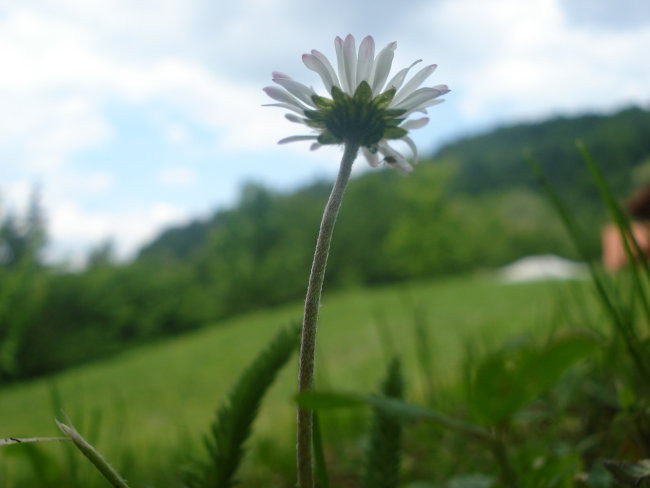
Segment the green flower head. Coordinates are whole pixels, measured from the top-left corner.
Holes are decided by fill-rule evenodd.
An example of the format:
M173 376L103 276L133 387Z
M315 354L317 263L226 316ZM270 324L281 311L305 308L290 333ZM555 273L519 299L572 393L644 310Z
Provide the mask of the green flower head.
M395 42L390 43L375 56L374 39L370 36L364 38L357 53L354 36L349 35L343 40L338 36L335 41L338 75L328 59L319 51L313 50L302 58L305 65L320 76L331 97L319 96L313 89L279 72L273 72L273 81L282 87L265 87L264 92L279 103L269 104L291 110L286 116L290 121L303 124L313 129L313 134L288 137L278 142L285 143L312 139L312 150L323 145L353 143L361 147L370 165L376 167L382 162L411 172L412 168L403 155L388 144L388 140L401 140L410 147L417 163L417 147L408 135L409 130L422 127L428 123L429 118L408 119L413 113L420 112L426 114L426 108L443 102L439 97L450 91L446 85L418 88L435 71L436 65L430 65L423 68L404 84L407 74L420 60L398 72L387 82L396 46Z

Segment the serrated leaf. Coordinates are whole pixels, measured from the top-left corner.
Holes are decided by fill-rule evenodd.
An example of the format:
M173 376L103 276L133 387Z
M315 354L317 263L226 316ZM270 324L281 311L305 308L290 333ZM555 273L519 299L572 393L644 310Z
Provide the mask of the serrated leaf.
M398 420L378 409L374 409L374 415L370 433L370 441L368 445L363 486L367 488L398 488L399 484L400 461L401 455L401 425ZM395 358L389 365L386 377L381 387L381 393L386 397L402 399L404 388L404 382L399 361Z
M197 462L193 469L185 474L187 485L193 488L230 488L236 485L235 476L243 458L246 441L251 434L253 422L257 415L261 401L275 379L279 371L287 362L298 345L300 327L296 326L281 330L240 377L229 395L228 400L219 407L209 435L204 438L205 443L210 459Z

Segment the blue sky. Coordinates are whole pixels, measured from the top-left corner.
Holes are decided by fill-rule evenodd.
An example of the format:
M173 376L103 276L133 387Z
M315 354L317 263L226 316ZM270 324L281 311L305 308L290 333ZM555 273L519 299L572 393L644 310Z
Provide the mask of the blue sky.
M425 154L451 138L505 123L587 111L610 111L633 103L647 107L650 102L650 63L646 61L650 37L650 2L643 0L406 0L398 5L387 1L242 0L228 3L208 0L18 0L0 2L0 212L24 207L32 188L38 184L48 219L51 258L78 261L91 248L111 238L120 257L127 257L164 227L207 216L220 207L234 203L243 182L255 181L283 190L335 173L340 153L334 148L310 153L306 144L276 145L278 139L301 132L299 127L283 119L283 110L260 106L268 102L261 88L271 84L271 71L282 71L322 92L319 78L301 64L301 54L316 48L332 58L334 36L352 33L359 39L371 33L379 46L397 40L394 71L418 59L439 65L427 85L446 84L452 89L445 103L430 110L431 123L413 134ZM354 170L366 171L361 159Z

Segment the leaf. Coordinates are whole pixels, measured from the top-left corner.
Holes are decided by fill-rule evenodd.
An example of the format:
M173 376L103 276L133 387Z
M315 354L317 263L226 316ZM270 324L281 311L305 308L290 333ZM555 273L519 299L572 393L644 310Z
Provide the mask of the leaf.
M281 330L243 373L231 391L227 400L218 408L216 418L212 425L210 435L205 437L205 443L210 459L197 462L193 470L186 472L186 483L193 488L229 488L235 485L235 475L243 458L246 442L252 431L252 425L257 415L261 401L275 379L279 371L287 362L298 345L300 327L296 326Z
M495 426L510 420L512 416L532 401L555 385L568 368L591 353L599 345L591 335L575 333L571 335L556 338L541 348L535 346L528 342L521 342L490 354L479 363L474 378L472 392L472 406L475 416L485 424Z
M397 419L404 422L426 421L454 430L470 437L486 440L491 438L489 433L482 428L427 408L414 405L407 403L402 400L358 393L328 392L311 390L300 394L295 398L299 406L314 410L321 410L341 408L350 408L366 406L376 408L389 415L393 416Z

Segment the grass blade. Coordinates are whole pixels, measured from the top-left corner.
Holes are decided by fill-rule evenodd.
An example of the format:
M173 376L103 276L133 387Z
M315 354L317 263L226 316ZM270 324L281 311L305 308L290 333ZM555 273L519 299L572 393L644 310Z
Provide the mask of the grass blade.
M0 447L8 445L19 444L33 443L54 442L66 441L69 438L65 437L44 437L24 438L20 438L10 437L8 438L0 438Z
M650 379L650 368L640 346L640 341L630 323L616 305L613 299L614 292L608 290L605 280L590 258L586 244L578 228L567 207L544 174L539 164L529 154L528 161L546 193L549 200L556 210L582 259L586 262L600 301L611 318L616 329L622 338L629 353L639 372L646 380ZM622 301L616 300L617 304Z
M85 440L73 427L62 423L56 420L56 423L59 428L74 444L82 453L99 471L110 484L115 488L129 488L127 484L117 472L92 445Z

